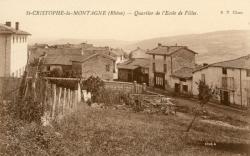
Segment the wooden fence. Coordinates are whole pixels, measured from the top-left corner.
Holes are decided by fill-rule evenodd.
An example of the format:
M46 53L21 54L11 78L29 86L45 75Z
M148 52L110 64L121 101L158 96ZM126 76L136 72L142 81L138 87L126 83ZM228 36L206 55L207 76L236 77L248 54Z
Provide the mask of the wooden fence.
M144 83L145 84L140 84L136 83L136 81L133 83L124 82L112 81L104 81L105 87L105 88L113 90L121 91L127 93L134 93L139 94L143 93L146 89L146 84Z
M103 80L104 84L104 87L107 89L115 90L124 92L129 93L141 93L146 90L146 86L145 82L144 84L139 84L135 81L134 83L125 82L115 81L111 81ZM51 80L59 80L76 81L81 81L84 79L74 78L64 78L48 77L44 77L44 79Z
M54 84L48 84L47 80L46 82L46 86L44 90L44 101L45 111L44 116L42 119L44 124L50 123L48 122L51 120L60 119L64 116L75 111L77 109L78 105L81 100L81 94L80 85L78 85L78 89L77 90L73 90L66 88L59 87Z

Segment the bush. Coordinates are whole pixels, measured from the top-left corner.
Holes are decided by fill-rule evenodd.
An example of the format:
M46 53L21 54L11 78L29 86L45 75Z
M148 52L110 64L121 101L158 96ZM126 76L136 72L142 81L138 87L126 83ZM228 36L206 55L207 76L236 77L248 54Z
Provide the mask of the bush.
M81 85L81 89L86 90L88 91L86 92L90 92L92 96L92 100L93 102L97 102L98 97L100 96L101 92L104 87L104 82L98 77L90 76L88 79L83 81Z

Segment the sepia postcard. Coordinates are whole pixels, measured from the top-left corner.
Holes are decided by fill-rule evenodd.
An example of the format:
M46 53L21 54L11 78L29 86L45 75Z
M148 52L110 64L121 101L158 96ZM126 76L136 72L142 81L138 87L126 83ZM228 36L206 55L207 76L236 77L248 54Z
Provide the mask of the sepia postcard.
M246 156L250 154L250 1L244 0L213 0L207 1L193 0L51 0L0 0L0 155L15 156L55 156L86 156L90 155L111 156L154 156L177 155L189 156L224 155Z

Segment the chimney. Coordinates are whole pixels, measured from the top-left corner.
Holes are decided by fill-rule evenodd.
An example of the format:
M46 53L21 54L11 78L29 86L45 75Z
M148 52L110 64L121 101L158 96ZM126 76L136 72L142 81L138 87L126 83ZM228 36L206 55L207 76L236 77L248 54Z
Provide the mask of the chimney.
M177 46L177 43L174 45Z
M203 63L203 66L208 66L208 63Z
M160 43L158 43L158 46L162 46L162 44Z
M83 57L84 53L84 44L81 44L81 54Z
M18 30L19 30L19 22L15 22L15 29Z
M7 21L5 25L9 27L11 27L11 22L9 21Z

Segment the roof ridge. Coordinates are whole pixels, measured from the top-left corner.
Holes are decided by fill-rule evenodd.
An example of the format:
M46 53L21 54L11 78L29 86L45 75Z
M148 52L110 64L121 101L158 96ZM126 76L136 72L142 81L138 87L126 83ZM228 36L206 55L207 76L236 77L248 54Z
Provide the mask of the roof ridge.
M215 64L227 62L234 61L247 57L249 57L250 59L250 54L247 54L247 55L239 57L234 59L222 61L210 64L208 66L214 65Z

